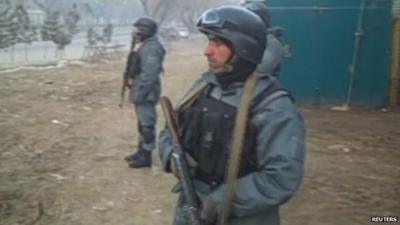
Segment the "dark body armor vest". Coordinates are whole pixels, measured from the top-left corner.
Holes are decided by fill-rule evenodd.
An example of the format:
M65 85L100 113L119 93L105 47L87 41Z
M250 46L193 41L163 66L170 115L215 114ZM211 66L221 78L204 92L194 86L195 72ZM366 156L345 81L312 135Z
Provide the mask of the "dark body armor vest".
M198 162L198 166L195 172L195 178L211 185L218 185L224 182L229 154L232 135L234 129L235 117L237 112L237 108L209 96L209 91L197 99L191 106L180 111L178 117L181 130L181 135L180 139L182 143L183 150L187 152ZM241 165L239 171L239 176L243 176L254 170L256 165L255 154L255 141L256 135L254 127L249 122L241 158Z

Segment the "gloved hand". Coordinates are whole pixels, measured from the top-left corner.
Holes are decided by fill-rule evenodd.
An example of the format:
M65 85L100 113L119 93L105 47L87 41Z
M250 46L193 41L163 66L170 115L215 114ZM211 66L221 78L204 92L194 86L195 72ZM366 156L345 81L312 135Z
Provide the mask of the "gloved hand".
M207 196L201 199L202 207L200 213L200 219L204 225L214 225L217 221L217 210L216 205L210 196Z
M197 162L186 152L185 153L184 152L185 156L187 162L190 169L191 176L192 175L193 175L195 170L197 166ZM170 166L171 170L175 177L179 179L179 174L176 167L175 161L171 156L170 162Z

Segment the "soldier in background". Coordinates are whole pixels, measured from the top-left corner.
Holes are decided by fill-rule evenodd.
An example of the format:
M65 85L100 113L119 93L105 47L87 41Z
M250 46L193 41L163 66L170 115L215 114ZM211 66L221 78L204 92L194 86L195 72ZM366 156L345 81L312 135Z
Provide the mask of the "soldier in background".
M156 36L158 28L157 24L152 18L146 17L140 17L134 24L133 38L134 38L135 47L129 54L125 75L130 79L124 79L129 81L126 85L131 87L130 99L134 106L137 118L138 130L139 134L138 147L135 153L124 158L131 168L150 167L152 163L151 154L155 147L155 137L157 116L155 107L159 100L161 89L160 73L162 72L165 52L164 48Z

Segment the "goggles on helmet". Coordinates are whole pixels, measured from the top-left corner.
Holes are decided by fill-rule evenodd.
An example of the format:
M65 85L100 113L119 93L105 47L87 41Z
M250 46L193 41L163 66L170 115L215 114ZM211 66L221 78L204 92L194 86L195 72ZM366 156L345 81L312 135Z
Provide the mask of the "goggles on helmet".
M197 23L197 27L211 28L211 29L215 28L220 29L224 29L224 28L232 30L237 30L237 27L232 23L223 19L215 9L210 9L206 11L200 16L200 17Z
M222 19L220 17L217 11L213 9L208 9L210 10L205 11L200 17L197 23L197 26L207 27L214 28L223 28L224 23Z
M257 11L261 9L260 5L256 3L246 3L245 6L246 8L252 11Z

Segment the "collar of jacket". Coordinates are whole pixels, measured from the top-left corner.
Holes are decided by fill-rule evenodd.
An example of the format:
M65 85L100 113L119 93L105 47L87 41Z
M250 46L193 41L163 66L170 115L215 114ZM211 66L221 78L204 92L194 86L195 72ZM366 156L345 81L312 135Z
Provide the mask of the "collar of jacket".
M149 37L142 41L141 44L143 45L145 43L152 41L158 41L158 39L156 35Z
M216 74L211 71L209 71L202 74L202 79L206 82L215 86L220 86L220 85L216 76ZM225 89L227 90L225 91L230 92L234 89L242 88L244 86L244 82L240 82L242 81L238 82L234 82L228 86L229 87ZM254 72L258 79L258 80L262 80L263 79L267 80L267 78L271 79L271 76L267 74L259 74L255 72Z
M232 106L236 107L239 102L240 101L244 85L244 82L235 82L229 85L229 87L225 89L222 89L219 84L215 74L209 71L202 75L202 80L207 83L210 84L213 89L211 90L210 94L213 98L218 99ZM268 75L262 75L256 74L257 78L257 83L253 95L253 97L258 95L271 85L276 79L272 76Z

